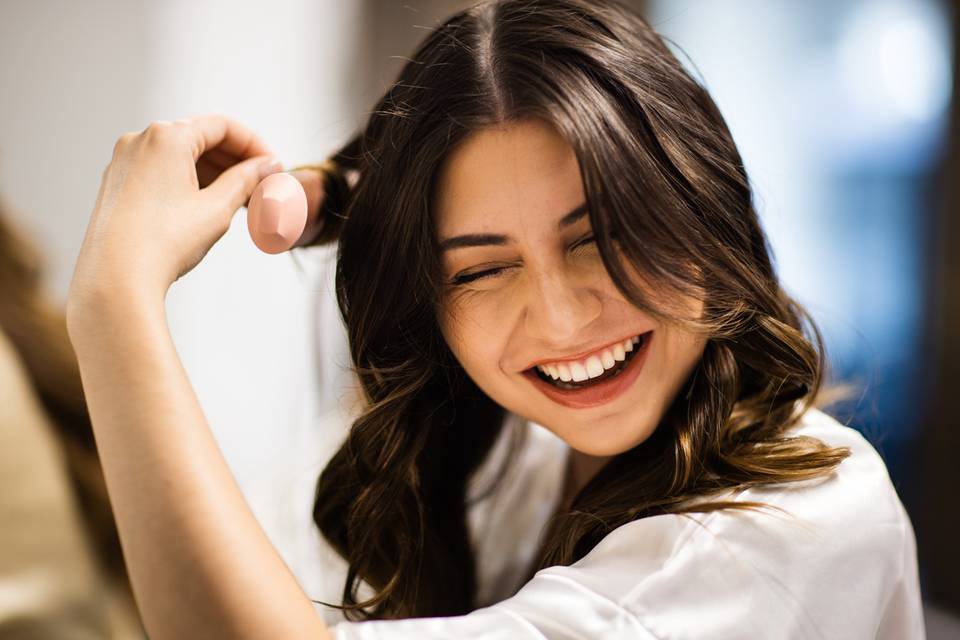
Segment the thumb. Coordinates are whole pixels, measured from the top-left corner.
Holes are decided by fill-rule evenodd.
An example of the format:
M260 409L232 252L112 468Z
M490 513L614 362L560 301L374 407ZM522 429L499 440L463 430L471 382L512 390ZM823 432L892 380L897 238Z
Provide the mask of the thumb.
M210 184L200 191L210 200L213 206L227 215L232 216L241 206L245 206L248 202L250 197L262 178L281 170L283 166L273 155L261 155L241 161L224 171Z

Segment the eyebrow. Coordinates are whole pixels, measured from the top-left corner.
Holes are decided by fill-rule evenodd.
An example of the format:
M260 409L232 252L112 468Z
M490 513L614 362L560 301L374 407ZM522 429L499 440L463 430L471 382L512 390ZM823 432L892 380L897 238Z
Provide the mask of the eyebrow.
M512 241L508 235L496 234L467 234L452 237L445 239L438 244L441 253L452 249L493 245L502 246ZM587 202L584 202L563 216L559 221L557 227L561 230L573 224L588 214Z

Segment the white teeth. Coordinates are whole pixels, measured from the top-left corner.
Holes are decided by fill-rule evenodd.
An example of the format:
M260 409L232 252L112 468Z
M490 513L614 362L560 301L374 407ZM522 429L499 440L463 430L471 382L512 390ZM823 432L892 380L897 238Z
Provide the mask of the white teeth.
M586 369L587 373L590 378L595 378L603 374L604 368L600 359L596 356L590 356L586 362Z
M579 382L588 379L587 369L579 362L571 362L570 365L570 370L572 377L575 382Z
M609 349L602 351L601 360L602 364L605 369L610 369L615 365L616 361Z
M632 352L634 348L641 340L641 336L635 336L589 357L585 361L575 362L553 363L541 365L537 365L537 369L545 375L557 380L568 382L572 381L579 382L601 376L605 371L614 367L617 363L626 360L626 352Z

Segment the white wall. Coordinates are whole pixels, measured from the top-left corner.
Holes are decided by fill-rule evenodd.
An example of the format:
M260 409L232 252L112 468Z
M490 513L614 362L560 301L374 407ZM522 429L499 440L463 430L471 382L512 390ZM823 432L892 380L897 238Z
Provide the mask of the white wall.
M4 0L0 5L0 196L44 245L50 269L51 289L64 300L72 269L99 186L101 172L109 160L116 137L125 130L144 126L146 88L149 82L145 4L98 0L82 3L65 3L52 0Z

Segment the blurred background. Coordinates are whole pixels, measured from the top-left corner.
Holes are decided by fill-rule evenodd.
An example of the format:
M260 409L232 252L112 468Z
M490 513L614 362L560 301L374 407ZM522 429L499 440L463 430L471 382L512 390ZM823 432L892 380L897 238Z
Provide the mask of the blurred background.
M947 0L636 0L636 4L715 98L743 155L784 284L815 316L826 338L833 379L855 382L859 393L831 412L865 434L883 456L916 529L929 638L960 637L960 559L956 492L960 487L960 413L950 400L960 389L960 255L957 74L958 6ZM220 0L159 2L2 0L0 9L0 202L45 254L45 287L62 305L99 184L117 136L153 121L219 110L258 130L287 166L320 161L350 137L428 30L468 2L431 0L277 0L267 5ZM316 568L340 560L323 548L310 523L313 481L343 434L343 398L350 396L346 345L332 290L333 248L312 248L278 256L262 254L250 243L243 211L205 260L172 289L166 305L175 343L221 446L257 516L312 597L337 599L342 577ZM246 342L245 335L266 330L275 340Z

